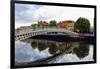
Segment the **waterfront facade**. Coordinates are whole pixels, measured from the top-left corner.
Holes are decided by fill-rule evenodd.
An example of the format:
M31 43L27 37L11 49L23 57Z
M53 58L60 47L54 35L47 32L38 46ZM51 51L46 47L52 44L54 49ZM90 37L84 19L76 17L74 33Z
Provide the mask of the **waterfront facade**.
M38 25L41 26L48 26L48 22L44 21L38 21Z
M68 20L64 21L60 21L58 24L59 27L61 28L65 28L65 29L73 31L74 29L74 21Z

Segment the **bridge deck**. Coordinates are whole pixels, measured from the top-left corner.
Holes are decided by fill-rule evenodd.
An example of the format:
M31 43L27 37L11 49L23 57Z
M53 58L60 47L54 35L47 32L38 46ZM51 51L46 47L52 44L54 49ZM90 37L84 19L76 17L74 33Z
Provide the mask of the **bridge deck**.
M93 37L95 35L93 34L80 34L66 29L58 28L45 28L43 29L38 29L26 31L21 31L15 32L15 40L23 40L29 38L33 36L35 36L43 34L48 35L50 33L52 33L53 36L54 35L59 35L57 34L61 35L69 35L71 37L82 37L89 36ZM52 32L57 32L55 33ZM61 34L61 33L62 33L63 34Z

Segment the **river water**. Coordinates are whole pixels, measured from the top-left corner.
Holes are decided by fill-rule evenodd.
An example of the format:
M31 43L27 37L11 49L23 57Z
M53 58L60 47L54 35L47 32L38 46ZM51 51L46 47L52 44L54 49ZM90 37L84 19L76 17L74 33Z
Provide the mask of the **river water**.
M55 55L59 53L63 53L63 54L48 62L49 63L64 63L77 62L92 61L94 61L93 56L93 49L94 45L92 44L91 44L84 42L78 41L80 42L61 42L53 41L45 40L33 39L29 38L31 39L27 39L23 41L15 41L15 64L20 63L27 63L43 59L54 56Z

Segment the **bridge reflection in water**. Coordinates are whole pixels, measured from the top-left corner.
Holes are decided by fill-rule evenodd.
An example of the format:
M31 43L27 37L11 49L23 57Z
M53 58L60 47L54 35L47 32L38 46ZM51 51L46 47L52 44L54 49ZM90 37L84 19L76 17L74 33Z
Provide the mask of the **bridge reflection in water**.
M42 64L45 63L43 64L59 63L66 63L75 62L90 61L94 61L93 56L93 44L91 44L83 42L61 42L53 41L43 40L29 39L25 39L27 40L20 41L16 41L15 44L15 61L16 67L18 64L18 66L31 64L34 65L38 64Z

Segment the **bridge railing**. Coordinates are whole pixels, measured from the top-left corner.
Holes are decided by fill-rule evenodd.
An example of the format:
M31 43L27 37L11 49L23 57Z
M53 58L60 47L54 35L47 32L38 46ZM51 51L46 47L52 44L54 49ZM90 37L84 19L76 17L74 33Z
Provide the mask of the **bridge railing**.
M44 28L39 28L31 29L33 28L27 29L23 29L15 32L15 38L18 39L22 40L30 37L42 34L47 34L49 32L53 32L62 33L65 35L75 36L75 38L78 34L77 33L63 28L55 27L46 27ZM64 32L65 33L63 33L63 32Z

